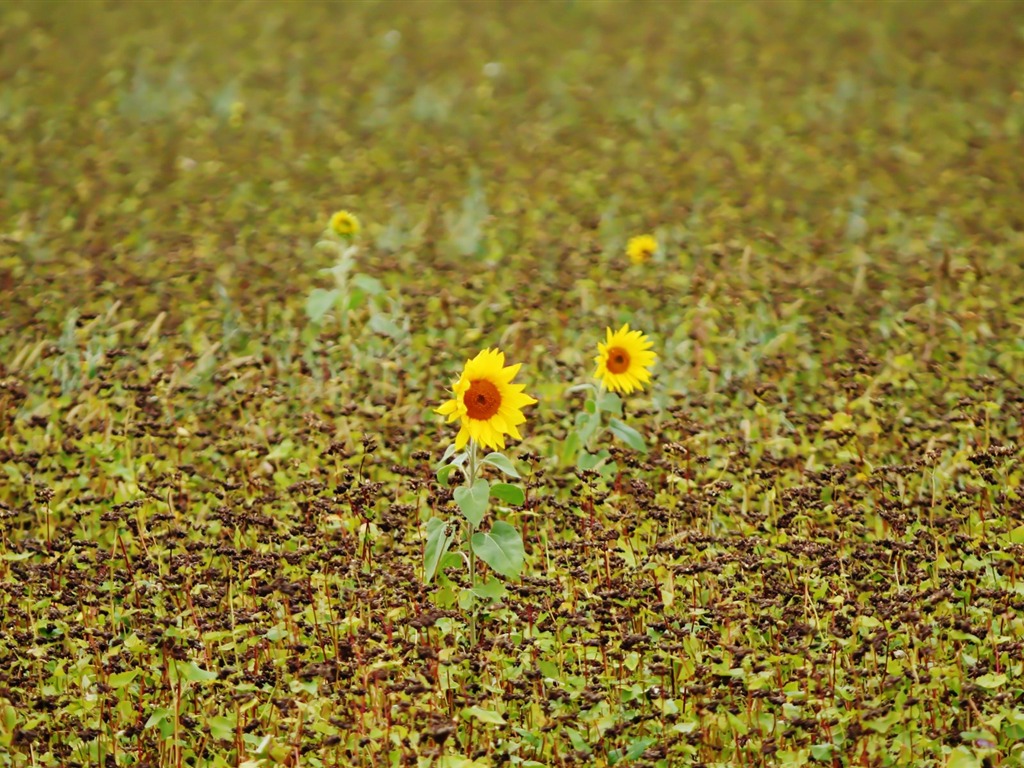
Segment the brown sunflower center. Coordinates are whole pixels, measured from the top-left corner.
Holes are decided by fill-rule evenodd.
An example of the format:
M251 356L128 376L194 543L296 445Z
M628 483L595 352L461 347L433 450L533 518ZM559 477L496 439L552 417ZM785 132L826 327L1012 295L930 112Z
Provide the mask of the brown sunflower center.
M628 370L631 359L629 353L624 349L620 347L614 347L608 350L606 366L608 371L613 374L621 374Z
M469 417L478 420L487 420L497 413L501 404L501 395L494 383L485 379L479 379L471 382L468 390L462 398Z

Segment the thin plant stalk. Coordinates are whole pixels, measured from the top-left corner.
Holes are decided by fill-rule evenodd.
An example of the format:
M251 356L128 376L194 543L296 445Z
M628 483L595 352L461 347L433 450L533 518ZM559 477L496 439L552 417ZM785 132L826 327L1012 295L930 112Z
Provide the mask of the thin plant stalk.
M472 592L475 582L475 570L476 558L472 543L472 539L476 531L476 527L471 521L467 520L467 532L466 543L468 551L468 559L469 581L471 593L470 623L471 643L475 647L477 643L477 609L475 596ZM468 446L467 470L465 481L466 486L471 489L479 471L478 451L476 441L471 439Z

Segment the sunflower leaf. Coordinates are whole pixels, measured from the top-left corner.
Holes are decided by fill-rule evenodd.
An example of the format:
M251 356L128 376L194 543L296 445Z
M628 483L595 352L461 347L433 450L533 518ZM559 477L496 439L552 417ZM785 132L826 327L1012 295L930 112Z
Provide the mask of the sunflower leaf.
M601 421L600 413L587 414L582 412L577 415L576 426L576 431L582 444L587 444L599 428Z
M424 582L428 583L433 579L439 564L449 548L454 537L450 535L448 523L438 518L432 518L427 523L427 540L424 551Z
M455 489L453 496L455 501L463 515L474 528L480 524L487 510L489 495L489 484L484 478L478 478L471 487L461 486Z
M447 464L438 469L436 475L438 482L443 485L447 485L451 473L457 468L455 464Z
M519 506L525 502L525 495L523 489L517 485L505 483L496 483L490 487L490 496L498 499L512 505Z
M620 398L616 393L609 391L602 392L595 403L598 410L618 416L622 416L622 402Z
M371 296L376 296L382 294L384 290L382 283L378 279L371 276L359 273L355 275L352 279L353 284L367 294Z
M307 316L312 323L319 323L330 309L334 306L340 295L340 291L336 289L325 290L327 289L316 288L311 291L307 298L305 308Z
M487 600L494 601L504 597L507 591L503 583L495 578L491 578L484 582L479 582L472 588L472 592L478 597Z
M494 466L507 476L515 478L521 478L510 459L498 452L491 452L482 459L482 462Z
M488 533L480 532L473 535L471 543L474 552L496 572L508 578L517 577L522 569L525 557L525 552L520 534L514 527L503 521L496 521Z
M618 419L610 418L609 428L612 433L630 447L639 452L646 452L647 450L645 442L642 436L634 429L630 427Z

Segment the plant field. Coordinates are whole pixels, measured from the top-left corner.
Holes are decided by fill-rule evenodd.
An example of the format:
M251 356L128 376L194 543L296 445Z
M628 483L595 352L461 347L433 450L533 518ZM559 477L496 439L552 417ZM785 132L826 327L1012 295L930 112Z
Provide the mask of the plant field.
M342 766L442 768L613 766L1024 766L1024 5L1011 2L602 2L118 3L4 2L0 22L0 766Z

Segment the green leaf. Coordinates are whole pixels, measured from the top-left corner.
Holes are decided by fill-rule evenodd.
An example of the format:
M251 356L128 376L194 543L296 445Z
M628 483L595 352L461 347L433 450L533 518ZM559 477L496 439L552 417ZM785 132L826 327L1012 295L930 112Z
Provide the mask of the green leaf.
M525 494L522 488L518 485L503 483L496 483L490 487L490 496L498 499L512 505L519 506L525 502Z
M1008 677L1004 674L994 674L991 673L980 676L974 680L975 684L987 689L991 689L998 688L1006 684Z
M348 293L344 305L344 309L350 311L360 309L366 302L367 293L359 288L352 288Z
M482 459L482 462L494 466L507 476L519 479L520 476L510 460L502 454L497 452L491 452Z
M1009 535L1010 543L1015 544L1024 544L1024 525L1020 525L1009 531Z
M375 296L382 294L384 290L382 283L378 279L371 276L359 273L352 278L352 284L363 291L366 295Z
M111 688L118 689L122 688L128 685L137 677L140 672L138 669L132 669L124 672L113 674L109 676L107 683Z
M465 757L454 755L443 755L433 765L437 768L488 768L489 763L485 763Z
M489 532L479 532L473 535L471 543L474 552L496 572L508 578L518 577L524 564L525 552L520 534L514 527L503 521L496 521Z
M150 728L159 725L162 721L171 719L173 717L173 713L168 708L158 708L153 710L143 727L146 728Z
M503 583L495 578L490 578L485 582L479 583L472 588L473 593L478 597L488 600L497 600L503 597L506 593L506 589Z
M610 453L606 450L602 450L596 454L592 454L586 451L582 451L577 461L577 468L585 470L591 470L610 457Z
M449 582L437 588L434 597L435 603L440 607L444 609L450 608L456 603L457 597ZM443 577L443 573L440 575Z
M287 636L287 630L283 627L278 625L270 628L264 633L264 637L271 642L277 642Z
M325 315L336 304L341 292L337 289L326 289L316 288L311 291L307 298L305 308L306 313L309 319L313 323L319 323Z
M219 740L230 741L234 739L236 734L236 722L234 717L220 716L209 717L207 721L211 734L214 738Z
M442 557L438 569L438 573L441 574L449 568L458 566L464 562L464 557L462 553L458 551L454 552L450 551Z
M601 421L601 417L599 413L588 414L586 413L581 413L577 415L576 424L576 433L578 434L581 444L587 444L597 431L600 426Z
M615 436L624 442L633 449L640 452L646 452L647 448L642 436L635 430L616 418L610 419L609 429Z
M589 754L591 750L589 745L580 732L571 728L565 728L566 733L574 750Z
M368 325L371 331L379 335L398 340L402 339L405 335L405 331L390 317L381 313L375 313L371 315Z
M596 406L598 410L618 416L622 416L622 402L620 398L616 393L609 391L604 391L598 398L596 402Z
M289 458L293 453L295 449L295 443L286 437L282 442L274 446L267 454L266 460L271 461L277 461Z
M577 432L573 431L567 435L566 439L562 445L560 456L560 464L568 464L575 458L581 446L580 438Z
M454 538L448 534L449 525L439 518L431 518L427 523L427 540L424 551L424 582L429 583L433 579L442 558L447 552Z
M436 475L438 482L443 485L447 485L450 475L457 467L453 464L447 464L438 469Z
M544 677L556 680L559 679L559 668L555 663L549 660L540 659L537 663L538 669Z
M953 749L946 764L946 768L979 768L982 764L982 760L966 747L961 746Z
M642 737L632 742L627 749L623 758L624 760L629 761L635 760L639 758L647 748L656 743L656 739L649 737Z
M184 664L179 663L175 666L182 678L190 682L205 682L215 680L218 676L216 672L205 670L199 667L193 662L189 662Z
M474 706L462 710L461 714L464 719L474 718L481 722L497 725L505 725L506 721L499 713Z
M823 744L810 745L810 752L812 759L820 761L831 761L834 749L834 745L830 743Z
M489 495L489 484L484 478L478 478L471 487L461 486L454 491L454 499L461 512L474 528L480 524L487 510Z

